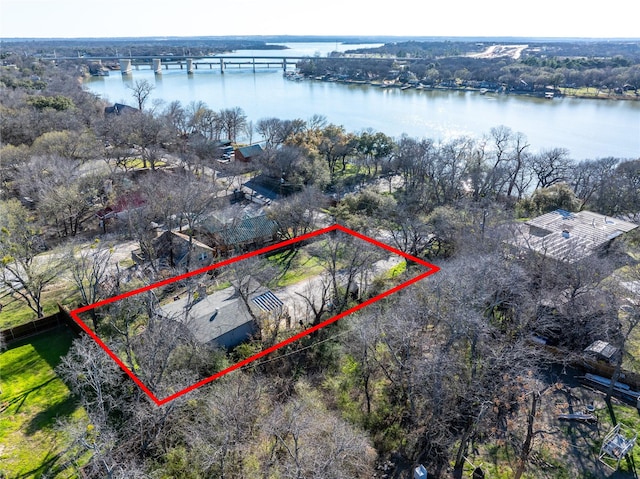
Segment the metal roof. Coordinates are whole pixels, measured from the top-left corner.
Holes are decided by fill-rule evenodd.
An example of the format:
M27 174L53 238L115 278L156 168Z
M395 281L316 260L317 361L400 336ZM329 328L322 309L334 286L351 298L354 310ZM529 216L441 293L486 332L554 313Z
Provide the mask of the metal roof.
M220 237L224 245L231 245L249 243L257 239L272 236L277 232L277 223L264 215L251 218L247 218L224 226L216 232Z
M283 303L271 290L253 298L252 300L259 308L265 312L269 312L274 311L279 309L283 307Z
M517 233L512 243L524 248L528 248L550 257L570 263L578 261L588 256L611 240L638 227L636 224L615 218L588 211L582 211L574 213L563 210L557 210L532 219L517 227Z
M262 147L258 144L254 144L256 145L253 145L237 148L237 151L239 151L243 157L248 158L259 155L263 151Z

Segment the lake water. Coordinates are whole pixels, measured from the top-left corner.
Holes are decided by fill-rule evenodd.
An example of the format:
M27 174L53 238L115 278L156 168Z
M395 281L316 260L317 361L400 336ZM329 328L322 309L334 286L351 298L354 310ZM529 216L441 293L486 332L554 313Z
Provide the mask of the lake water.
M311 80L293 81L284 78L281 69L258 69L254 74L251 68L227 68L224 74L215 66L211 69L201 67L191 75L175 67L157 76L146 66L125 76L113 71L109 77L93 77L86 82L87 88L108 101L134 104L129 87L137 80L146 79L155 85L150 100L161 103L179 100L184 106L193 101L203 101L214 110L242 107L250 122L273 116L282 119L308 119L315 114L324 115L329 122L342 125L349 131L358 132L368 128L396 137L406 134L412 137L444 140L463 135L478 137L487 134L492 127L505 125L526 135L533 151L555 147L566 147L575 159L607 157L640 158L640 102L558 98L549 100L510 95L481 95L475 92L382 89L367 85L349 85ZM324 56L331 50L343 51L357 46L332 43L292 43L289 50L235 51L236 56Z

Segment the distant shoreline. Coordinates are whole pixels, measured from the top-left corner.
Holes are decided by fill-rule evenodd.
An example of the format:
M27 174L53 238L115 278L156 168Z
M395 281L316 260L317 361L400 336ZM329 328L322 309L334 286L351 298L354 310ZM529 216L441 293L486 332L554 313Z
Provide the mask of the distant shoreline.
M325 82L330 83L339 83L347 85L366 85L383 89L417 90L420 91L449 91L472 92L494 96L497 95L511 95L553 100L553 99L570 98L592 100L627 101L640 101L640 95L631 95L609 94L605 96L596 94L592 95L580 94L568 94L562 91L562 87L557 89L552 97L548 98L545 96L545 92L531 92L514 90L508 91L497 91L493 90L483 91L483 88L458 86L447 86L437 85L433 86L425 85L409 85L397 83L384 84L384 82L378 81L370 81L330 78L314 77L299 75L300 79ZM298 79L294 73L291 79Z

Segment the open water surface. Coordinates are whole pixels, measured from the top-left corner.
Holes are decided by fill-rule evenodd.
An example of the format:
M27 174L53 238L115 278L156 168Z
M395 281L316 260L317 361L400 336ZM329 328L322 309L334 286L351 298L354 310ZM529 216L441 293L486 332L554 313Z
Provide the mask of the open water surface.
M345 84L312 80L294 81L284 78L282 69L258 69L254 74L251 68L227 68L223 75L215 64L211 69L201 67L190 75L174 66L157 76L147 67L141 67L130 75L121 75L117 70L107 77L93 77L86 82L86 87L108 101L134 104L129 87L139 80L146 79L155 85L150 101L160 104L178 100L185 106L194 101L203 101L214 110L241 107L252 122L269 117L284 119L308 119L315 114L324 115L329 122L342 125L349 131L355 132L370 129L395 137L406 134L412 137L445 140L464 135L479 137L488 134L492 127L503 125L526 135L533 151L556 147L566 147L575 159L608 157L640 158L640 102L565 98L549 100L516 95L480 94L476 92L382 89L376 86ZM346 50L355 46L331 43L292 43L289 50L263 50L234 52L239 56L309 55L322 56L332 50Z

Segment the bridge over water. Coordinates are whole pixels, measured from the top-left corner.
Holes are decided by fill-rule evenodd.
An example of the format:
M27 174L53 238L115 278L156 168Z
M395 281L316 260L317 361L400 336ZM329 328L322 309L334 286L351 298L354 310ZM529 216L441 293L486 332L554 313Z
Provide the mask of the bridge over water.
M299 61L312 59L315 57L303 56L224 56L202 57L174 56L169 57L155 56L131 56L124 58L117 56L98 56L94 57L51 57L42 59L49 60L63 60L80 61L92 64L114 63L118 65L122 74L130 74L134 68L149 67L157 74L161 74L163 69L167 70L171 68L185 70L189 74L200 68L218 68L222 74L228 68L252 68L254 72L259 68L281 68L286 73L288 66L295 66ZM351 61L362 60L362 57L330 57L334 61ZM368 58L366 60L395 60L395 58ZM404 61L417 59L400 59ZM328 57L319 57L320 60Z

